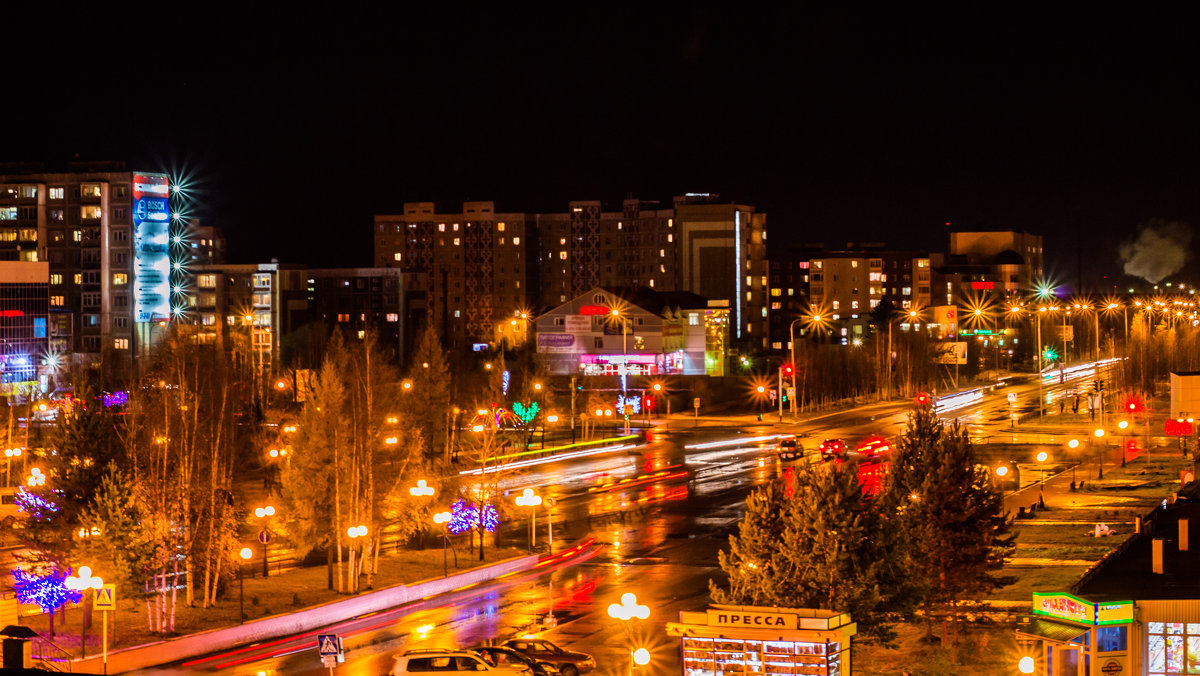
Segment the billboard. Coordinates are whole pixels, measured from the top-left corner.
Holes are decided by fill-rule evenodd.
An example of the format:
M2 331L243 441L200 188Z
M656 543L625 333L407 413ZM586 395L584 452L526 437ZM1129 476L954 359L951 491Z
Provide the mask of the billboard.
M948 342L934 345L935 357L935 363L947 365L961 365L967 363L967 342Z
M570 353L575 351L575 336L572 334L556 333L539 333L537 336L537 352L542 353Z
M134 172L133 177L134 292L135 321L141 323L170 320L170 270L169 247L170 224L169 179L165 174L151 174Z

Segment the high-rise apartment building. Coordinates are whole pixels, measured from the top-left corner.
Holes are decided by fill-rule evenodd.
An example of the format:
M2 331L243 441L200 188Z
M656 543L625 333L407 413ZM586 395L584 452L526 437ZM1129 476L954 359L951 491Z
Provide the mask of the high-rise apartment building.
M688 291L729 307L732 340L746 339L753 348L766 347L768 285L765 252L765 215L746 205L724 202L712 194L689 194L676 198L669 208L651 200L624 199L619 210L605 211L600 201L570 201L567 212L542 214L516 213L495 214L492 202L468 202L459 213L437 213L432 203L407 203L402 215L382 215L375 218L375 265L399 267L406 273L406 305L410 314L422 313L440 326L452 347L503 340L516 344L511 325L528 328L521 315L555 307L595 287L643 287L663 292Z
M118 164L76 163L56 172L33 165L0 165L0 260L41 261L48 263L51 312L50 340L56 345L67 346L77 362L96 363L104 353L117 369L129 368L137 355L146 355L172 316L171 297L177 291L183 264L176 249L170 182L165 174L128 171Z
M196 266L190 270L193 291L187 294L183 320L196 326L195 333L200 343L214 343L231 350L237 344L247 345L257 371L269 372L278 355L282 336L304 324L308 317L307 290L308 273L304 266L273 263L257 264L228 264Z
M403 320L403 274L397 268L342 268L338 269L308 269L307 274L307 300L310 321L348 331L351 338L363 338L368 331L375 331L380 343L404 359L408 345L413 345L415 336L405 331L406 324Z
M432 202L404 203L403 214L375 216L375 267L399 267L406 274L405 303L411 314L422 313L425 319L436 323L448 348L462 350L471 342L490 342L497 322L531 311L536 292L537 269L534 260L537 232L535 216L521 213L496 213L493 202L466 202L458 213L437 213Z

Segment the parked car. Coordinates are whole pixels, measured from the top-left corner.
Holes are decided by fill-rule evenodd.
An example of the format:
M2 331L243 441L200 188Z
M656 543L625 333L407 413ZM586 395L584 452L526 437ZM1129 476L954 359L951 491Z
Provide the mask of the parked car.
M818 449L823 459L841 458L846 454L847 446L845 442L839 439L826 439L820 445Z
M794 461L802 458L804 453L803 447L798 440L793 437L788 437L780 440L776 448L780 461Z
M494 666L502 666L511 665L519 667L523 665L529 669L533 676L559 676L559 671L553 663L537 660L511 648L500 646L483 646L474 649L485 661Z
M544 661L556 665L562 676L576 676L592 671L596 666L593 657L585 653L566 650L546 640L540 639L514 639L506 642L503 646L511 648L539 661Z
M860 442L856 447L855 452L860 455L865 459L872 460L885 456L890 453L891 447L891 442L879 435L873 435Z
M401 676L429 672L486 672L488 676L528 676L530 668L521 664L519 668L515 665L495 666L487 664L477 653L465 650L425 649L414 649L395 656L390 676Z

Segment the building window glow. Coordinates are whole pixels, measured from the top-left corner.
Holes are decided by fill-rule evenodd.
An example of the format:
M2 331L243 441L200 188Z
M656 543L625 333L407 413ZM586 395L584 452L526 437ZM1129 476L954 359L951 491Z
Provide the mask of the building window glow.
M840 301L836 300L832 301L832 307L835 311L840 309Z
M128 273L114 273L112 279L112 283L115 285L124 285L128 283Z
M520 245L520 238L515 236L512 238L512 242L513 246Z
M398 261L402 260L402 253L398 252L394 254L394 260Z
M129 347L129 339L125 338L115 338L113 345L114 349L123 350L127 350Z
M497 225L497 231L500 232L504 232L506 227L506 224L500 221Z
M567 252L565 251L560 251L559 253L559 257L562 261L567 259Z

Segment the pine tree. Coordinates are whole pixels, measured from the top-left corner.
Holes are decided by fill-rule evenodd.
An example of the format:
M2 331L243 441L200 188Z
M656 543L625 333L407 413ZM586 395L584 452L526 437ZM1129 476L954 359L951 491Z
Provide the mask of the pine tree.
M727 589L710 582L712 597L718 603L825 609L851 613L863 637L888 643L895 637L890 625L911 606L911 589L905 581L894 521L883 518L863 491L856 464L799 468L794 480L782 485L772 484L750 496L738 536L732 536L730 554L721 553L718 562L729 578Z
M1014 550L1011 518L1005 513L1002 497L992 485L987 469L976 464L974 450L966 430L955 424L949 428L936 418L930 406L920 406L910 414L907 429L896 444L883 502L886 512L896 514L907 545L908 566L914 581L922 587L926 617L943 616L943 641L948 638L944 620L955 622L955 644L957 640L957 621L963 603L981 599L999 587L1011 583L1011 579L995 575Z
M412 381L412 389L406 394L404 412L414 427L420 431L424 446L425 458L431 459L445 452L447 435L447 417L450 410L450 378L447 356L433 323L427 322L411 361L408 378Z

